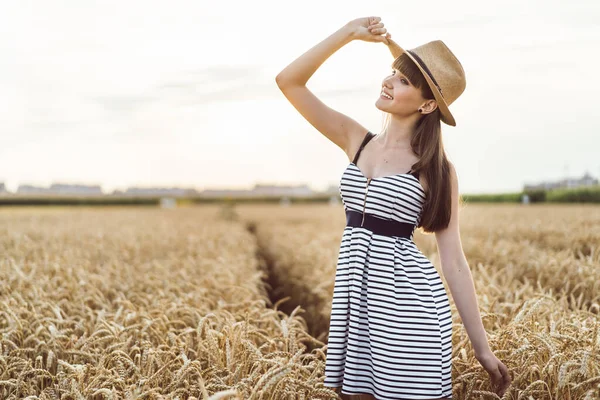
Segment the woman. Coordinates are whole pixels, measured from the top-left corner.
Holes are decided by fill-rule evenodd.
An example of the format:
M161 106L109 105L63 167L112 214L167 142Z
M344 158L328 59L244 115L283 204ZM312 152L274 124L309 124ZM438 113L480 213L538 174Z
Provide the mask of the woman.
M366 17L351 21L288 65L276 78L279 88L296 109L321 133L345 151L350 163L342 174L340 190L347 218L339 253L333 297L325 373L325 386L332 387L345 399L450 399L452 394L451 364L452 342L452 321L448 297L438 272L412 241L415 228L435 233L443 273L474 349L476 358L489 374L493 389L502 397L511 381L507 367L493 354L489 346L479 312L471 273L463 252L459 235L458 216L459 197L457 175L453 165L446 157L441 141L441 121L454 127L456 123L448 107L464 90L466 83L461 64L442 41L437 40L407 51L394 43L379 17ZM328 107L306 88L306 83L320 65L337 50L353 40L385 43L393 54L392 73L383 80L381 94L374 105L388 116L382 133L374 135L355 120Z

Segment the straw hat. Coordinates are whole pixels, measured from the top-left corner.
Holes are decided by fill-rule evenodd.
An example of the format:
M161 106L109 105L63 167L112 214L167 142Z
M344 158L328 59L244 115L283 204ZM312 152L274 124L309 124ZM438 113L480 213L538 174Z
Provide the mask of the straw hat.
M462 94L466 86L465 74L461 64L457 58L441 40L432 41L412 49L404 51L396 42L388 38L388 47L395 59L404 53L416 64L423 74L433 93L441 113L441 121L452 126L456 126L456 122L448 107L451 104Z

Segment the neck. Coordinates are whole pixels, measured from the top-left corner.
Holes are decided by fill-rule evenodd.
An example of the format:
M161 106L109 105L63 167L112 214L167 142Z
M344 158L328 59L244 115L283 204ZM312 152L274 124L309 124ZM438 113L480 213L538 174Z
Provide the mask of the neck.
M400 118L392 113L388 127L380 136L382 146L386 148L409 148L412 135L414 131L417 120L413 118L408 119L406 118Z

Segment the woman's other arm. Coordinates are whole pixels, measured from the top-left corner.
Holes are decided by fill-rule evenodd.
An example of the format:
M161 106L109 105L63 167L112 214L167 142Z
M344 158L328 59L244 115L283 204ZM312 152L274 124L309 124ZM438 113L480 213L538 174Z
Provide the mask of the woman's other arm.
M480 314L472 275L462 247L459 231L459 205L458 198L459 194L457 174L454 165L450 162L451 192L451 217L448 227L435 233L444 278L447 282L457 309L462 320L474 350L476 358L489 374L494 389L502 396L511 381L507 367L494 355L489 346L484 326Z

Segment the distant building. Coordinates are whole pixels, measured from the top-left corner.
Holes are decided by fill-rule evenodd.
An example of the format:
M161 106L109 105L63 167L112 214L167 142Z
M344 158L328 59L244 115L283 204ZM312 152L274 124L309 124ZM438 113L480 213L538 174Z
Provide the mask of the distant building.
M102 195L103 193L100 185L91 185L69 184L58 184L52 184L49 189L49 193L58 194L66 194L89 195Z
M224 197L237 198L269 197L286 198L290 201L296 197L328 196L333 204L339 203L339 185L329 185L325 191L314 191L307 184L291 185L275 185L257 184L250 189L208 189L201 191L191 188L165 187L130 187L124 190L116 189L109 193L104 193L100 185L89 185L56 183L46 187L24 184L18 186L16 193L23 195L63 195L124 196L148 196L164 198L163 207L167 208L173 205L172 201L166 199L185 197L195 197L220 198ZM0 183L0 194L7 193L4 183ZM281 204L285 204L285 199Z
M281 186L271 185L265 185L257 184L252 190L253 194L260 195L272 195L277 196L281 195L296 196L307 196L312 195L315 193L309 186L305 184L299 185L285 185Z
M45 194L49 193L49 188L36 186L32 185L23 184L18 186L16 193L21 194Z
M592 186L596 186L599 182L597 178L593 178L587 171L581 178L567 178L555 181L549 181L541 182L537 184L528 184L524 185L524 190L549 190L563 188L574 188Z
M246 197L271 196L273 197L288 196L292 197L297 196L311 196L318 193L314 191L307 185L266 185L256 184L253 189L247 190L210 189L207 189L199 193L203 197Z
M91 186L87 185L71 184L64 184L56 183L58 184L53 184L49 187L43 187L31 185L19 185L16 193L21 194L63 194L86 195L103 195L100 185L95 185Z
M146 188L134 187L130 187L124 192L117 190L113 191L113 195L120 195L143 196L169 196L173 197L194 196L198 193L195 189L177 188L176 187L170 188L162 188L152 187Z

